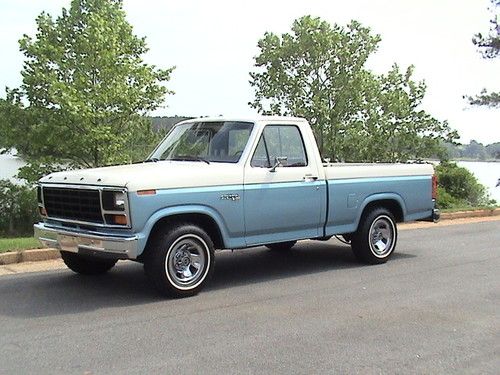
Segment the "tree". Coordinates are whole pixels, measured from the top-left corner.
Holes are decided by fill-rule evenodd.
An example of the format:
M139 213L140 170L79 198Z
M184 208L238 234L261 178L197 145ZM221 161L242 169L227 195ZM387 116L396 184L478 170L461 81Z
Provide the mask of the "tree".
M408 68L405 73L401 73L397 64L385 75L378 76L365 69L365 61L377 48L380 38L358 22L353 21L345 28L338 25L331 25L321 19L306 16L294 21L291 32L279 36L267 32L259 42L260 53L255 59L256 71L250 73L251 79L250 83L255 89L255 99L250 105L261 113L291 115L305 117L313 127L322 155L338 160L357 161L393 161L427 157L441 151L440 140L451 140L457 137L457 133L451 131L446 122L440 122L419 108L425 93L425 83L412 81L413 67Z
M250 105L263 113L301 116L307 118L315 131L321 151L328 151L335 156L341 144L338 134L345 130L344 127L361 104L360 88L366 78L362 67L369 55L376 50L380 37L371 34L369 29L354 21L345 28L337 25L332 26L318 18L306 16L294 21L291 34L284 34L280 37L272 33L266 33L258 43L260 54L255 59L255 65L260 70L250 73L251 78L250 85L256 89L255 99Z
M426 87L424 81L416 82L412 80L413 66L408 67L405 72L401 72L398 65L394 64L388 73L378 76L369 73L370 80L366 80L362 87L363 105L356 113L355 120L351 122L342 136L342 145L341 151L344 160L355 161L385 161L392 162L436 156L444 157L445 151L442 146L442 141L451 141L458 137L457 133L449 129L448 123L439 121L419 108L425 95Z
M128 161L134 157L130 149L145 143L150 143L155 136L143 115L159 106L170 91L161 83L168 81L173 68L159 69L144 62L142 57L147 50L145 39L133 35L132 26L128 23L120 0L72 0L69 10L64 8L61 15L55 19L43 12L37 19L37 32L35 37L23 36L19 43L25 58L22 74L23 80L21 87L7 91L7 97L0 102L0 130L3 135L0 146L7 148L15 147L35 168L41 165L64 164L74 167L94 167L112 163Z
M473 38L473 44L477 46L484 59L494 59L500 57L500 11L500 0L491 0L491 9L493 16L490 22L490 29L488 34L484 35L480 33L476 34ZM495 108L500 108L500 92L489 92L485 89L483 89L480 94L474 97L467 97L471 105L476 105L487 106Z

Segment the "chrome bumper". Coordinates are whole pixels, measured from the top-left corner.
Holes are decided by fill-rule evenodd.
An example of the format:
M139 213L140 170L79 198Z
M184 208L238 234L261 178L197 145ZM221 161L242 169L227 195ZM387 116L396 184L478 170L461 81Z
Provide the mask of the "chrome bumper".
M435 208L433 210L432 217L432 221L436 223L440 220L440 210Z
M440 219L440 210L436 208L433 208L431 215L425 218L417 220L417 221L421 221L432 222L437 223Z
M106 235L90 234L65 230L46 226L43 222L34 225L35 238L39 239L41 243L48 247L56 248L60 250L87 255L111 258L120 259L136 259L138 255L138 240L136 236L124 237Z

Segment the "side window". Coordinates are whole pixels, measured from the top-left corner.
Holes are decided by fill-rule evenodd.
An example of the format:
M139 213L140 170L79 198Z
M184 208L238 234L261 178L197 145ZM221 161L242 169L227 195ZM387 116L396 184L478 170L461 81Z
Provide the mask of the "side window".
M307 165L307 159L301 134L297 126L289 125L269 125L264 128L263 133L255 151L251 164L252 166L261 167L269 167L274 164L277 157L287 157L287 161L284 166L287 167L299 167Z

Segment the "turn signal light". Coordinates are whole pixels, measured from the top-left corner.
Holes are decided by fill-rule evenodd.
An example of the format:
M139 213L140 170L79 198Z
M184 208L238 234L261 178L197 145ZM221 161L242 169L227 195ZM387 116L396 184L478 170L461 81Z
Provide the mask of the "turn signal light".
M156 194L156 190L152 189L150 190L141 190L137 191L137 195L154 195Z
M437 192L438 184L438 180L436 175L433 175L432 178L432 199L436 200L437 198Z
M127 225L127 217L124 215L112 215L112 219L114 224L121 225Z
M40 215L45 216L47 216L47 212L45 208L46 207L39 207L39 211Z

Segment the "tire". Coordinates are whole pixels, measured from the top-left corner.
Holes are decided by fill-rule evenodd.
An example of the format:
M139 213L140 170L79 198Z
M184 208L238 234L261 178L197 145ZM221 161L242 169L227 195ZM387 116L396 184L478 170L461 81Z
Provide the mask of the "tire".
M202 229L197 226L189 224L179 224L165 231L160 231L155 234L148 249L144 261L144 267L146 274L158 291L165 296L176 298L194 296L200 292L212 275L214 267L214 245L209 235Z
M289 242L284 242L276 243L265 245L267 248L273 251L280 252L285 252L290 251L292 247L296 244L297 241L287 241Z
M363 215L357 231L352 237L351 245L354 255L359 261L370 264L381 264L387 262L393 253L397 242L397 227L394 217L391 212L384 208L374 208Z
M85 275L97 275L106 273L108 271L116 264L117 260L111 259L103 259L95 257L87 256L82 255L65 251L61 251L61 257L68 268L77 273Z

